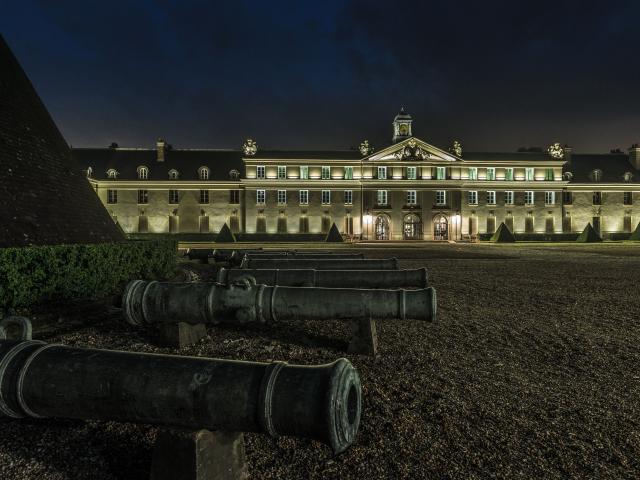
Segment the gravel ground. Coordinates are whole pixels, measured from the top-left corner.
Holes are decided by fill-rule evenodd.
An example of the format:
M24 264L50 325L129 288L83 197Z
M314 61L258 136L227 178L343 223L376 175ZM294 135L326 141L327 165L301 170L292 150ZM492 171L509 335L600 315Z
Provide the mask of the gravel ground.
M327 446L311 441L246 434L246 450L251 478L385 479L390 478L640 478L640 351L640 245L561 246L515 245L509 246L481 245L433 245L401 250L368 248L370 257L397 255L405 268L425 266L438 293L438 321L432 324L414 322L378 323L379 357L349 356L360 373L363 386L363 411L361 427L356 443L346 453L334 458ZM0 479L106 479L147 478L156 429L150 426L74 420L0 422ZM118 310L94 307L65 314L58 326L41 329L36 338L72 345L262 361L281 360L303 364L327 363L345 355L349 334L348 326L334 322L280 323L274 328L209 328L207 337L198 344L178 351L154 346L154 337L123 324ZM187 265L206 279L212 268L192 262Z

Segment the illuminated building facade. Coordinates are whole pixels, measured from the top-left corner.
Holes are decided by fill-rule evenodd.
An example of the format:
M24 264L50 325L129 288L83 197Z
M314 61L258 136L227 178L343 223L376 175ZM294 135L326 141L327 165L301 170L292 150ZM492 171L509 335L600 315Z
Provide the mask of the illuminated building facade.
M634 144L627 153L595 154L577 154L556 143L546 151L507 153L476 153L464 151L458 141L445 150L412 136L412 117L402 110L394 119L392 144L376 150L365 139L357 149L341 151L286 151L262 150L253 140L247 140L241 150L196 150L174 149L160 139L155 149L128 149L115 146L99 149L74 149L73 154L87 169L88 178L110 214L127 233L217 233L225 222L237 233L326 233L334 222L344 235L371 240L447 240L466 239L493 233L503 221L515 234L528 234L532 238L559 238L555 234L580 233L589 222L606 238L632 231L640 220L639 197L640 146Z

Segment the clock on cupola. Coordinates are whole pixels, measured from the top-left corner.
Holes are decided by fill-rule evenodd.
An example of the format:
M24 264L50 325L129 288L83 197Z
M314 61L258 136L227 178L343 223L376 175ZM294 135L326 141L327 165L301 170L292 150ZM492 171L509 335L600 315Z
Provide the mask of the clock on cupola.
M403 106L400 111L396 116L393 121L394 131L393 142L396 143L412 136L411 130L412 118L409 114L405 112Z

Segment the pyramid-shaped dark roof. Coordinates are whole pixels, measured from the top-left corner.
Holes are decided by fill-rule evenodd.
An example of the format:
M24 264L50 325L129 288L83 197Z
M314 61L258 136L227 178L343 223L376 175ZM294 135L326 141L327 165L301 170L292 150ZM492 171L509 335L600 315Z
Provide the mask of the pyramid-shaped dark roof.
M516 241L514 235L509 229L503 221L491 238L490 241L496 243L512 243Z
M1 35L0 37L0 199L0 247L17 246L36 244L90 243L121 240L122 234L92 189L81 167L72 161L69 148L31 83Z
M585 243L591 243L602 242L602 239L598 233L589 222L583 231L576 240L576 242Z

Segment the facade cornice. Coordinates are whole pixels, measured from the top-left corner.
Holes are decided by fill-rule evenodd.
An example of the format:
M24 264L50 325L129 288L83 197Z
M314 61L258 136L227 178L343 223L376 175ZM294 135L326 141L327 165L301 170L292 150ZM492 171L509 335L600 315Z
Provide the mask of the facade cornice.
M242 181L192 181L170 180L163 181L135 180L97 180L89 179L90 183L98 188L119 189L209 189L217 187L228 189L231 188L242 188Z

